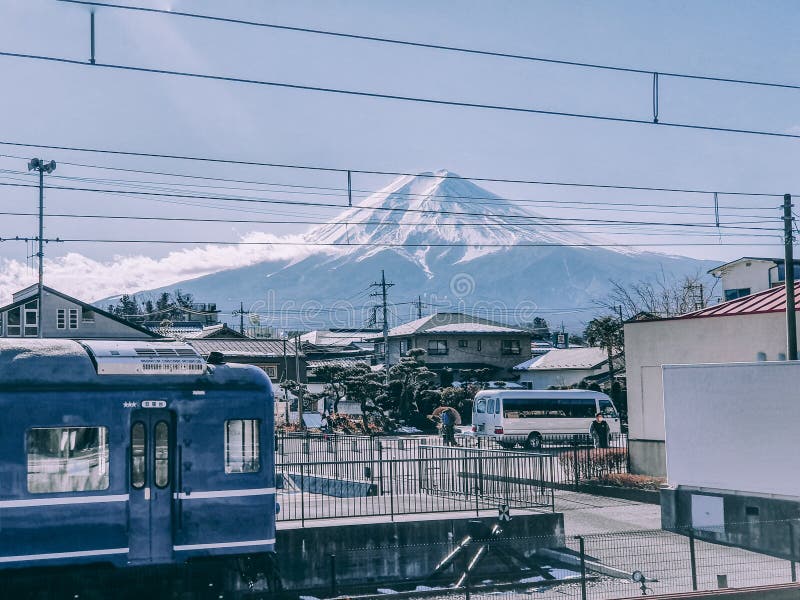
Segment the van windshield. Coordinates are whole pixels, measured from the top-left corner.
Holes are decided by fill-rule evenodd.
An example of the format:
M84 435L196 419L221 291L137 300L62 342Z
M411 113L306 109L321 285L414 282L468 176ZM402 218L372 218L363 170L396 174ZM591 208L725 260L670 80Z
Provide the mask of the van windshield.
M601 399L599 402L600 411L603 416L609 418L617 418L618 416L616 411L611 401Z
M595 400L591 398L576 398L505 398L503 402L503 417L508 418L593 418L595 414Z

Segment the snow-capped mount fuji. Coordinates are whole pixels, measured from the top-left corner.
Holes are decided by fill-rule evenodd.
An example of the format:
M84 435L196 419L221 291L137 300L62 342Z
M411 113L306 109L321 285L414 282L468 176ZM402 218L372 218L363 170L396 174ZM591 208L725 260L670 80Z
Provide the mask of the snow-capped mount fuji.
M666 275L678 278L705 272L718 263L676 256L599 246L610 242L598 236L573 231L527 209L524 204L504 199L449 171L436 171L401 177L324 224L310 229L302 236L305 244L315 244L312 253L292 260L269 260L177 283L151 292L180 290L192 293L198 301L216 302L223 313L231 313L242 302L254 312L267 316L261 322L288 329L362 326L370 303L367 286L380 277L381 269L394 284L389 299L398 305L392 312L396 323L417 317L410 303L421 295L429 310L483 310L480 315L515 324L541 315L557 326L562 322L576 330L594 316L596 303L609 293L612 279L623 284Z
M447 170L400 177L385 188L371 195L360 204L348 209L329 223L310 230L305 237L309 242L354 246L348 253L360 261L388 248L427 269L427 256L441 254L441 249L449 246L448 256L456 263L464 263L492 253L502 253L508 246L527 244L601 243L600 238L595 239L573 232L567 234L550 224L540 215L502 198Z

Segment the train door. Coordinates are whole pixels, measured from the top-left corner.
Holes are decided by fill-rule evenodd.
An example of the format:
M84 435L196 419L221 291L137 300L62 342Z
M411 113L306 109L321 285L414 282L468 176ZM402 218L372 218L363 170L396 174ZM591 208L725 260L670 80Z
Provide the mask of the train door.
M129 562L136 564L171 562L173 545L173 521L172 516L175 462L175 417L172 411L160 408L132 410L131 417L129 463L129 492L130 500L129 523Z

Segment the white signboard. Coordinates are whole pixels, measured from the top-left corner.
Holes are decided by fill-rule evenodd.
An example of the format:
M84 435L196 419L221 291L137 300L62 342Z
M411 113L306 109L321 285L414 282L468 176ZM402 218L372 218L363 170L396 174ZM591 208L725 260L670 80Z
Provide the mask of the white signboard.
M664 366L663 371L667 469L668 484L689 487L777 495L800 498L800 477L797 477L798 427L800 418L800 362L760 362L713 365Z

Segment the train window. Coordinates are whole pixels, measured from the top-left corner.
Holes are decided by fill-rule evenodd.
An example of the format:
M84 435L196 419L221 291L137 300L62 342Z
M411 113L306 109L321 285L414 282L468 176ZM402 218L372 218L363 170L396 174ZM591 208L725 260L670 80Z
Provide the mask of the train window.
M164 488L169 485L169 426L167 422L163 421L159 421L155 426L154 441L154 482L157 487Z
M255 419L247 419L243 420L229 420L225 422L225 473L241 473L258 472L260 468L260 448L259 433L260 421Z
M103 490L109 488L109 449L107 427L55 427L53 428L35 428L27 431L27 486L30 493L73 492Z
M138 489L143 488L146 482L146 454L145 450L146 444L146 435L144 422L137 422L132 425L131 436L131 484L133 488Z

